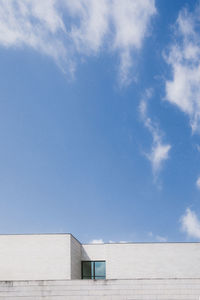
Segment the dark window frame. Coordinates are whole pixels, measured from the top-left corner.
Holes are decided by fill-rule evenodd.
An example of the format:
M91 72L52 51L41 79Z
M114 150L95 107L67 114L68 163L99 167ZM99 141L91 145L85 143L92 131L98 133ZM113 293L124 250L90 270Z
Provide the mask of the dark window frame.
M101 280L99 279L105 280L106 278L106 261L104 260L97 260L93 261L89 260L83 260L85 261L81 261L81 277L82 279L95 280ZM95 265L96 261L98 263L100 262L105 263L105 277L103 276L96 276L95 273ZM90 268L94 268L93 269L91 273L93 273L93 276L92 274L90 278L89 275L87 279L86 275L84 278L83 273L83 264L88 262L92 264L92 267Z

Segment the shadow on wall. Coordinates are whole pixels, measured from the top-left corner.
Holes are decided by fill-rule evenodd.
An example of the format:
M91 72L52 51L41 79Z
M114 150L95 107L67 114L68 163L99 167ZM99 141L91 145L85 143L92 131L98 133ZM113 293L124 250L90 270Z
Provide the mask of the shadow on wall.
M86 252L84 248L82 248L82 260L90 261L91 259Z

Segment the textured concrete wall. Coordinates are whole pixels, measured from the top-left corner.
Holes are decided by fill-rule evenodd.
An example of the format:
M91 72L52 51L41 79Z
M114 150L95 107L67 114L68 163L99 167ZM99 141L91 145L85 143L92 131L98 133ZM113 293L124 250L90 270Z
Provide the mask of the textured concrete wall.
M72 235L71 237L71 279L81 279L81 262L82 246L79 241L77 241Z
M124 279L147 278L200 278L200 243L137 243L129 244L121 244L83 245L84 252L82 258L84 259L87 255L92 260L97 260L99 259L106 260L106 279Z
M19 300L95 300L199 300L200 294L200 279L167 279L153 280L115 280L95 281L89 280L45 281L24 281L4 282L0 282L0 300L12 300L10 299Z
M66 279L71 279L70 246L70 235L53 235L0 235L0 280L46 280L51 279L55 280Z

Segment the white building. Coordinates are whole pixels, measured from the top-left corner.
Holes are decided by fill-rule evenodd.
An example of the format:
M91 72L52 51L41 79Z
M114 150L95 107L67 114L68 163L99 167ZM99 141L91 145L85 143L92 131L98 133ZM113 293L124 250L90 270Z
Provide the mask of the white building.
M40 235L0 235L0 300L68 300L98 300L102 299L117 300L169 300L173 299L180 300L200 300L200 243L136 243L82 244L70 234L42 234Z

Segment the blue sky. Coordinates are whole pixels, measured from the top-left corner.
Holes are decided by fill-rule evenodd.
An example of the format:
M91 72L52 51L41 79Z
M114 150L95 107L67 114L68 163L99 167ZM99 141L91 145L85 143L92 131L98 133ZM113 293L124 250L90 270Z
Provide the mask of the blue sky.
M128 0L34 0L30 2L23 0L0 0L0 57L1 61L0 76L0 233L25 233L70 232L83 242L136 241L192 241L200 239L200 28L200 1Z

